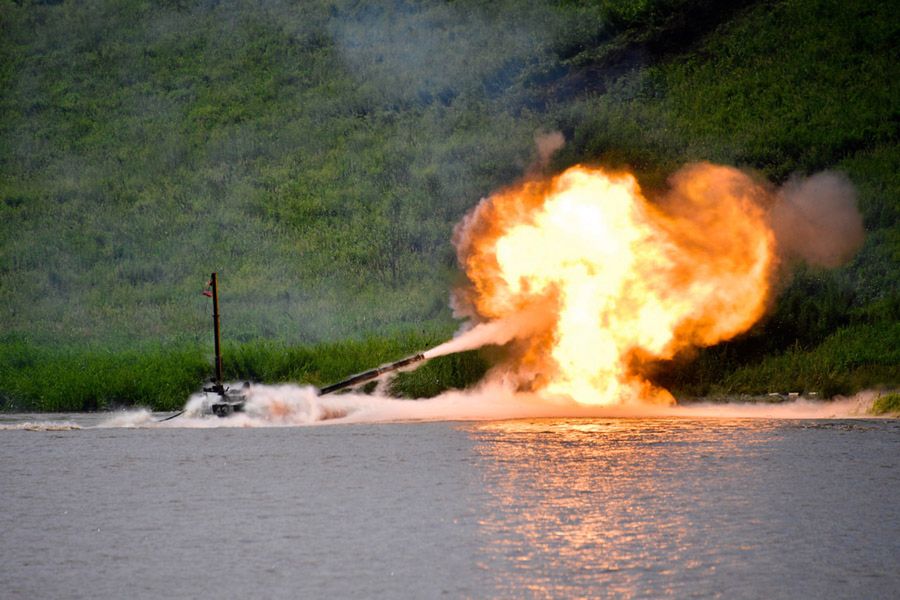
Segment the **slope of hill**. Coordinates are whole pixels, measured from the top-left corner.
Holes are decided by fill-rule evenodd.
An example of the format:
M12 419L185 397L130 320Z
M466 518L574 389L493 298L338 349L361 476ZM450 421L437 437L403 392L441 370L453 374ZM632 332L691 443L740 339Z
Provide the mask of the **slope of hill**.
M3 2L0 9L0 386L6 403L46 407L53 394L67 395L73 406L175 402L172 391L196 387L208 352L208 308L199 292L212 269L222 275L225 336L246 345L246 358L232 375L320 380L368 366L350 361L331 370L278 368L292 347L337 340L388 339L397 351L439 339L454 329L446 297L458 275L450 240L452 227L482 196L520 176L534 158L533 137L537 131L561 130L569 143L554 159L553 169L583 161L632 166L648 188L662 185L667 174L687 160L712 160L757 170L774 181L823 169L841 169L858 187L867 230L866 246L850 264L835 271L797 270L769 319L741 339L706 351L695 361L661 366L659 379L689 393L766 391L775 386L835 393L869 385L900 383L900 196L898 12L893 2L806 0L724 3L705 0L408 3L155 1ZM90 389L136 356L149 357L140 387L108 387L82 402L71 389ZM478 375L480 358L456 358L436 387L431 375L428 393ZM60 382L58 393L27 382L52 378ZM154 373L168 373L166 392L154 392ZM850 357L841 353L846 346L868 349Z

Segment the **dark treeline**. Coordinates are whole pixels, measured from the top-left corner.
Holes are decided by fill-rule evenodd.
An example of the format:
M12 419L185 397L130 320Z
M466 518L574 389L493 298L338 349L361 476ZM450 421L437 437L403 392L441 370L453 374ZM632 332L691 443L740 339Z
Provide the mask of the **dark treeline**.
M406 342L435 343L454 331L447 296L460 277L450 241L453 226L481 197L521 176L535 159L534 134L558 129L568 140L550 169L583 162L630 166L652 192L683 162L707 160L748 168L775 182L825 169L844 171L857 187L868 236L863 249L848 265L830 272L799 267L785 283L768 319L733 342L658 367L657 380L689 394L789 391L832 393L900 382L900 161L897 112L900 83L895 47L900 22L893 2L805 0L773 2L695 0L438 2L107 0L46 2L0 0L0 401L7 406L59 409L136 403L168 408L198 387L210 357L208 302L199 294L211 270L220 271L224 332L234 359L232 377L321 383L419 349ZM434 373L402 378L397 391L413 396L471 382L484 368L484 359L468 354ZM344 357L331 367L287 368L293 358L317 354ZM397 355L364 354L380 342Z

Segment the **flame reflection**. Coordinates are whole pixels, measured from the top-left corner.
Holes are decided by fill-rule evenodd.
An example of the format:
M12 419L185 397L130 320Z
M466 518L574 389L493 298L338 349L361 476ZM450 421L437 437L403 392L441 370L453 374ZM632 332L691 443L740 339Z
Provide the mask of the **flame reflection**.
M493 582L500 597L518 596L523 589L538 597L576 597L597 594L626 597L641 596L641 587L652 578L654 590L676 595L687 580L696 591L696 581L714 572L719 564L719 549L704 543L704 532L716 522L699 520L695 506L684 507L683 498L698 497L698 507L726 493L730 502L742 503L717 475L726 465L731 478L749 476L744 460L756 451L744 432L739 448L735 443L734 428L719 420L713 431L694 420L673 419L539 420L485 423L472 426L490 506L479 523L485 542L482 567L489 573L504 573L504 578ZM753 422L764 436L771 435L765 422ZM731 425L745 429L747 421L735 420ZM694 488L706 497L692 496Z

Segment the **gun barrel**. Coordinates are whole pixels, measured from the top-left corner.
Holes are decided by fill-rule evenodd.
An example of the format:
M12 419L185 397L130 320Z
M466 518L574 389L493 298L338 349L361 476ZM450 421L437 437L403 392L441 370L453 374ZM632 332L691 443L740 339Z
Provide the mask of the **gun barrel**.
M361 373L355 375L342 381L323 387L319 391L319 395L324 395L374 379L386 373L394 371L415 363L425 360L425 355L420 353L386 365Z

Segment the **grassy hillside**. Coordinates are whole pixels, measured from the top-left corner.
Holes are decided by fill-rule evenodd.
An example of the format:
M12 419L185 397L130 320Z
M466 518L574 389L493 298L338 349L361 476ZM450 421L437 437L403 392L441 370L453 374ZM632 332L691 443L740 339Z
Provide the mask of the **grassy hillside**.
M88 407L135 402L169 407L197 387L210 353L208 303L199 293L212 269L221 272L223 329L242 377L324 381L380 362L366 355L375 339L401 353L445 336L455 328L446 301L458 274L449 240L454 223L483 196L520 176L534 158L534 132L560 129L568 140L552 168L588 161L631 166L650 189L686 160L711 160L753 169L776 182L823 169L845 171L858 188L867 231L866 244L851 264L831 272L800 268L785 286L771 316L743 338L660 368L658 379L688 392L796 390L845 391L870 385L900 385L897 328L900 321L900 71L897 53L899 15L894 2L806 0L726 3L707 0L424 2L363 3L347 1L265 2L154 1L0 2L0 399L10 406ZM484 369L480 359L468 355L436 375L405 378L406 393L467 382ZM285 367L293 355L328 355L340 340L343 363L329 371ZM86 390L116 379L123 381L102 394L28 382L81 377ZM148 360L140 392L125 366ZM862 349L844 361L845 348Z

